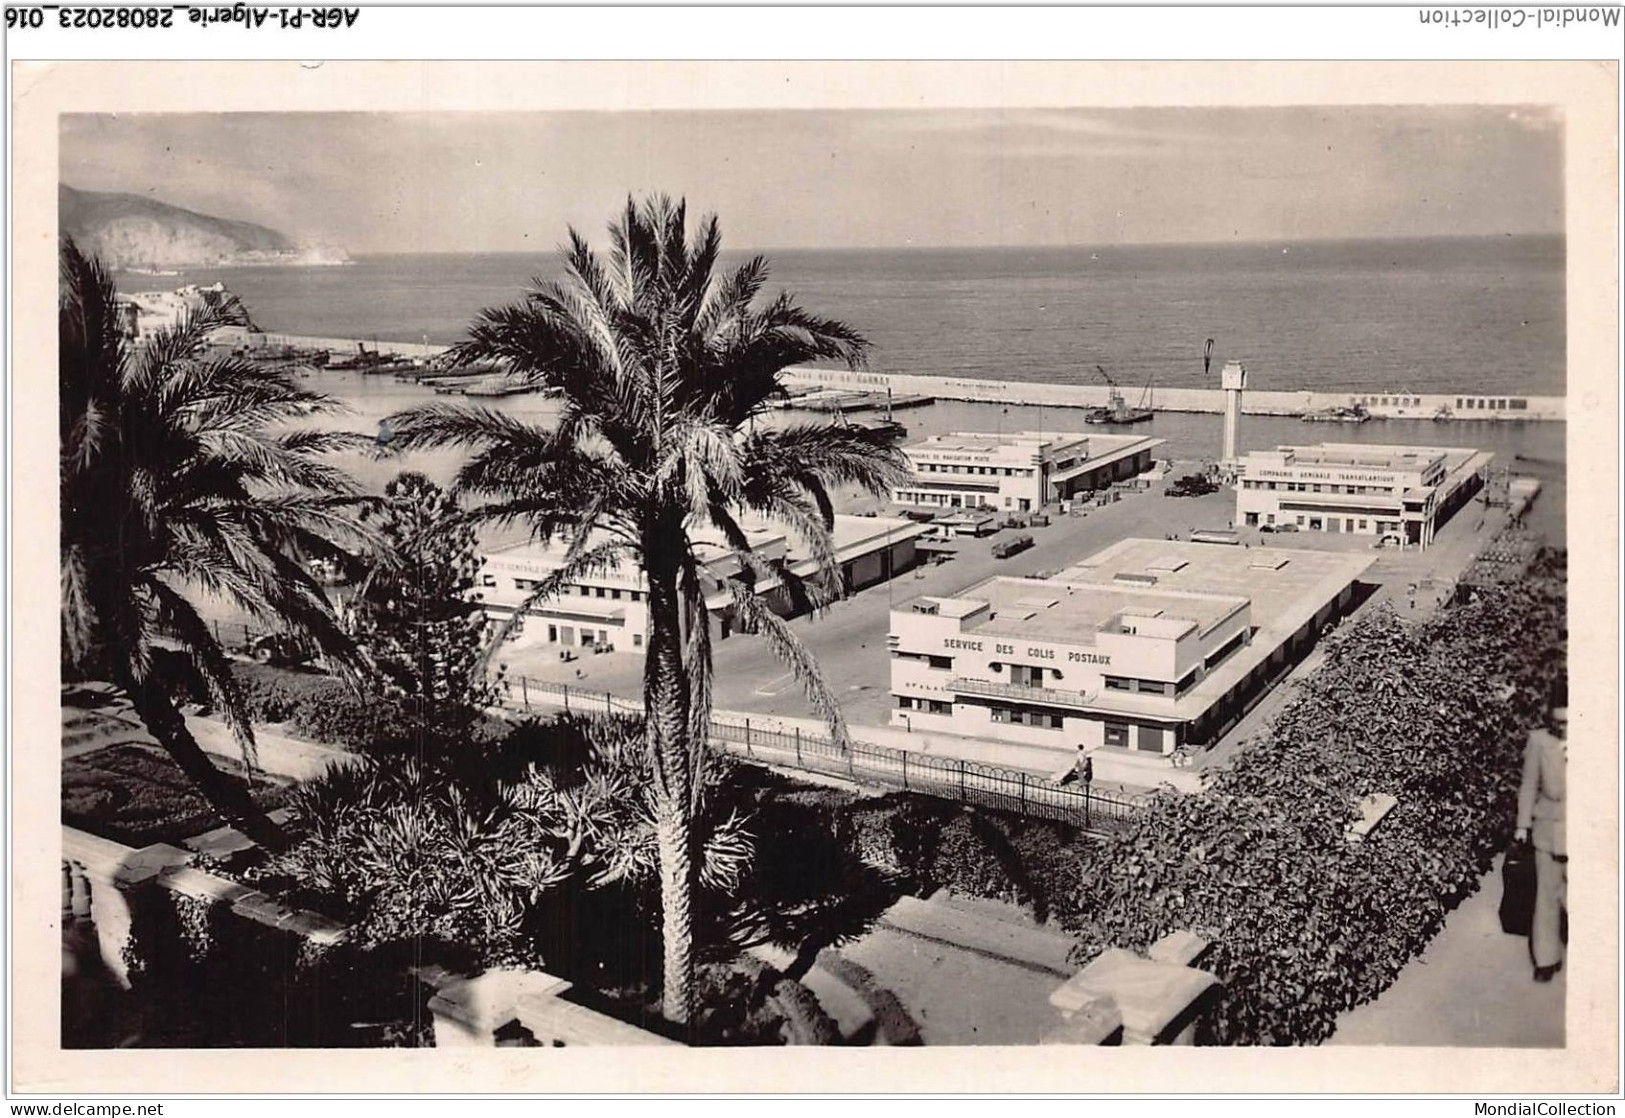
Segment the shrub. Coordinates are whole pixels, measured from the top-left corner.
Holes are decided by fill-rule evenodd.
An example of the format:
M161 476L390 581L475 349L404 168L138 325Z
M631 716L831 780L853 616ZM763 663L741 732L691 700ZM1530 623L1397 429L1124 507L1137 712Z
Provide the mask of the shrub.
M933 844L928 870L930 880L962 894L1018 904L1028 903L1032 897L1023 880L1025 873L1015 864L1008 841L995 825L968 812L961 812L941 827Z
M585 936L577 945L546 930L583 923L580 907L601 898L616 905L613 887L652 884L657 860L641 724L632 719L589 721L565 718L544 726L525 726L498 746L430 751L417 758L370 753L297 788L288 802L306 829L302 841L270 861L271 872L299 881L352 921L362 943L428 941L469 947L471 961L485 964L532 963L546 955L549 968L571 978L604 962L597 939ZM700 817L702 886L728 893L736 887L751 859L752 843L742 817L724 804L707 804ZM584 955L559 957L538 949L544 937L550 947Z
M360 689L340 679L323 674L259 664L234 664L234 673L244 693L249 716L256 723L285 724L292 733L313 740L352 750L418 748L428 737L443 737L413 717L406 703L376 690ZM461 725L460 735L476 742L490 742L509 729L506 722L483 716Z
M344 946L314 948L300 937L233 915L227 906L207 903L150 886L126 893L132 919L126 957L131 988L119 1006L131 1016L121 1043L145 1047L208 1048L361 1047L426 1044L429 1038L428 992L407 974L407 958ZM81 1046L100 1043L102 1038L86 1037Z
M1405 627L1387 610L1367 615L1329 643L1324 666L1285 707L1268 733L1212 779L1204 796L1159 795L1128 831L1104 844L1103 857L1082 864L1080 885L1060 905L1063 918L1085 941L1084 958L1109 945L1140 947L1177 928L1191 928L1215 940L1212 962L1227 988L1207 1026L1209 1039L1223 1043L1308 1044L1329 1037L1340 1013L1378 995L1440 929L1447 911L1473 890L1510 833L1523 738L1541 712L1537 698L1564 664L1566 590L1558 562L1550 560L1518 583L1481 592L1478 602L1446 611L1422 627ZM1353 845L1344 838L1358 798L1377 791L1394 793L1401 803L1368 841Z
M256 723L281 723L291 719L307 695L314 691L329 691L335 682L328 677L308 672L295 672L269 665L233 664L233 675L242 691L249 717Z
M1077 890L1083 867L1097 848L1087 836L1065 825L1029 819L996 810L964 807L928 797L903 792L855 805L843 815L842 824L851 856L867 865L905 877L917 893L944 886L961 894L1029 906L1039 920L1047 920L1058 898L1072 899Z

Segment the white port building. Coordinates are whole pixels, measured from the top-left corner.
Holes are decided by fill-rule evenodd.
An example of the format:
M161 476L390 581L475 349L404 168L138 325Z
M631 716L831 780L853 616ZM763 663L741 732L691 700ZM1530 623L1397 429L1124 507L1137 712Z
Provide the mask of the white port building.
M1021 432L1015 433L956 432L929 437L903 446L913 477L892 491L894 503L931 508L989 508L1014 512L1033 511L1050 502L1065 500L1078 493L1102 488L1145 471L1152 466L1152 452L1166 440L1132 435Z
M1129 538L1050 578L993 577L950 597L921 597L892 610L890 639L893 724L914 731L933 730L1074 752L1080 747L1132 754L1162 754L1214 742L1308 651L1327 624L1351 606L1359 578L1374 561L1371 556L1276 548L1247 548Z
M1253 451L1242 458L1237 490L1237 523L1257 527L1291 524L1300 530L1390 537L1406 545L1427 547L1441 524L1482 488L1493 455L1470 448L1326 443L1313 446L1284 446L1265 451Z
M647 578L635 564L625 562L612 570L580 579L555 596L535 603L526 611L524 631L518 639L525 644L552 643L572 647L636 650L644 648L648 630ZM833 530L835 552L844 586L857 591L915 566L917 540L928 527L906 519L836 515ZM558 541L545 545L527 541L484 550L478 593L489 616L509 617L541 582L562 567L568 546ZM741 560L718 532L698 532L694 544L703 566L708 607L718 626L717 636L725 638L736 628L732 598L721 580L740 573ZM783 566L796 575L809 578L818 567L796 535L774 524L748 522L740 524L757 555L769 566ZM758 580L757 586L777 613L789 616L796 607L784 586Z

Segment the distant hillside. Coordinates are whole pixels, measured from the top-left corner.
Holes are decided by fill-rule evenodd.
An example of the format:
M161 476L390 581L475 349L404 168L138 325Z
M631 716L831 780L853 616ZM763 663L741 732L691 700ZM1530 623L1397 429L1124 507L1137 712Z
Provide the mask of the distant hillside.
M172 268L226 264L344 262L343 253L311 253L284 234L260 225L214 217L133 194L81 191L64 184L59 187L59 229L113 268Z

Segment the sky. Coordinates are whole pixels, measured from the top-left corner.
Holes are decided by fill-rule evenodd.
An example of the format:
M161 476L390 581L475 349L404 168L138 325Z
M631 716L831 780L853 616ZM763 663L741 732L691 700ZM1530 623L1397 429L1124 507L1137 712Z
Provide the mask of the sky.
M179 113L63 115L60 128L62 182L83 189L137 193L209 214L267 225L303 242L363 253L552 251L575 226L595 241L629 195L658 191L687 198L692 211L718 213L729 248L1033 246L1559 233L1563 230L1562 120L1549 108L1466 106L1065 109L434 113Z

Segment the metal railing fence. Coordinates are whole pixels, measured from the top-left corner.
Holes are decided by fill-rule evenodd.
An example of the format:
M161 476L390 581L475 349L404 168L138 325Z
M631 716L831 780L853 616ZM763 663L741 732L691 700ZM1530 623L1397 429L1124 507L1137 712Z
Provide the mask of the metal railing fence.
M1143 810L1145 797L1056 781L1015 769L860 742L845 750L831 738L740 715L716 715L711 721L711 743L734 756L757 762L860 781L1014 813L1026 818L1049 819L1101 833L1123 829ZM513 709L558 708L588 714L644 714L643 704L610 693L520 676L509 677L505 705Z

